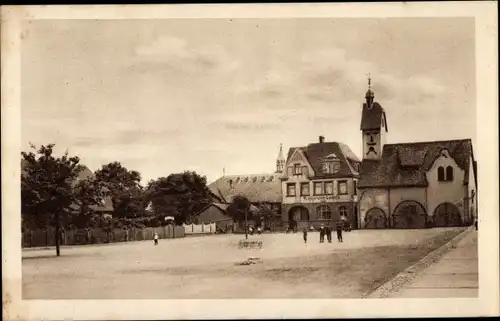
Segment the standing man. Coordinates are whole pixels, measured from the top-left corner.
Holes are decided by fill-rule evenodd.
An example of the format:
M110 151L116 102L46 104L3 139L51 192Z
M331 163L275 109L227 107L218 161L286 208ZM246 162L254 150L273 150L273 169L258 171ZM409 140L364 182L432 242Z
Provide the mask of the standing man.
M342 225L339 220L339 222L337 222L336 226L337 238L339 242L343 242L342 235Z
M155 246L158 245L158 241L159 237L157 233L155 233L154 236L154 244Z
M323 225L321 225L320 230L320 243L324 243L325 229Z
M303 235L304 243L307 243L308 230L307 227L304 227L303 230Z
M331 243L332 241L332 228L329 226L327 226L325 231L327 238L328 243Z

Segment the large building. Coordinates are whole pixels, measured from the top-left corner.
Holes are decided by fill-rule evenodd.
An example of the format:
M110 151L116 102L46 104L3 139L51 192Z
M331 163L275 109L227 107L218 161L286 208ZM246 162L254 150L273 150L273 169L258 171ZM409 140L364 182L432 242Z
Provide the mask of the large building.
M477 214L477 167L473 152L471 139L392 144L385 144L385 137L388 132L386 114L382 106L374 100L374 92L369 88L366 94L362 112L361 127L363 138L363 152L358 186L359 200L359 209L358 228L420 228L438 226L459 226L472 223Z
M282 182L282 197L283 201L282 210L282 219L291 227L317 226L330 224L342 218L350 222L353 227L358 226L356 213L357 193L357 184L360 161L347 145L336 142L325 142L324 137L320 136L318 142L310 144L304 147L294 147L289 149L288 155L281 178Z
M284 166L284 159L281 145L279 153L276 163L276 169L274 173L252 174L230 175L224 175L209 185L209 189L219 201L226 204L230 204L235 196L244 196L255 206L260 207L265 206L274 212L279 218L281 214L282 193L281 192L281 183L280 179L282 170Z

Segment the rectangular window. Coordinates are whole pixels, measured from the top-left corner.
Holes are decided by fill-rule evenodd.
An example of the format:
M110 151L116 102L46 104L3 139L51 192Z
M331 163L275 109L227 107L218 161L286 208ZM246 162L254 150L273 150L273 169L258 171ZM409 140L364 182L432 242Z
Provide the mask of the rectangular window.
M325 194L329 195L333 195L334 191L333 190L333 182L325 182L324 185L325 190Z
M296 196L296 187L295 183L291 183L293 184L287 184L287 196Z
M340 162L336 162L332 163L332 173L338 173L340 170Z
M302 166L301 168L300 164L295 164L294 167L294 175L301 175L302 173Z
M338 184L338 194L340 195L344 195L348 194L347 187L347 181L339 181Z
M308 183L301 183L301 196L309 196L310 194L310 184Z
M357 195L357 182L355 179L353 182L353 195Z
M323 183L321 182L315 182L314 185L314 195L323 195Z

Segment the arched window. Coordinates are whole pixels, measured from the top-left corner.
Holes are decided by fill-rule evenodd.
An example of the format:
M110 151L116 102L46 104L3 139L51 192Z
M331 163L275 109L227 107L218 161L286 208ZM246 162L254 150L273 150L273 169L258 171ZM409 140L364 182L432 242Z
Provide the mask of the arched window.
M445 181L445 172L443 167L441 165L438 169L438 181Z
M446 180L449 181L453 181L453 168L450 166L449 165L446 169Z
M339 209L340 218L343 219L347 220L347 213L348 215L347 207L343 206L340 206Z
M318 206L316 210L317 214L317 219L320 220L330 220L331 218L332 213L330 207L326 205L320 205L322 206Z

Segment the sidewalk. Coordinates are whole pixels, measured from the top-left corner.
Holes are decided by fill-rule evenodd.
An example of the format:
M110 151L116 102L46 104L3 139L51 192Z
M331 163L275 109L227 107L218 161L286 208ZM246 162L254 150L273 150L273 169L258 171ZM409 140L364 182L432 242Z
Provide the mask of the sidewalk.
M478 264L477 231L473 230L467 235L453 248L438 261L427 268L419 272L415 278L410 282L406 284L398 291L389 296L393 298L469 298L478 296Z

